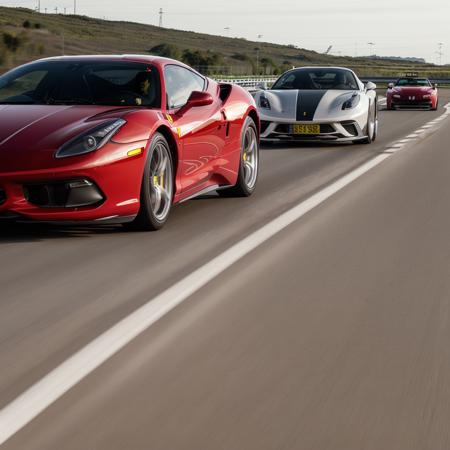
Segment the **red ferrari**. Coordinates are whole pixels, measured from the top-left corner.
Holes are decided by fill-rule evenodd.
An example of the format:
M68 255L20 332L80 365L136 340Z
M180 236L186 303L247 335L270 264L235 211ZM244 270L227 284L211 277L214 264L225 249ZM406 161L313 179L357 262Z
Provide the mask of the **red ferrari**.
M390 83L387 92L387 109L390 110L412 108L417 109L437 110L438 106L438 95L437 86L432 84L428 79L415 77L405 77L400 79L395 83Z
M259 119L254 100L248 92L235 85L216 83L178 61L152 56L86 56L43 59L17 68L0 77L0 219L86 223L127 223L136 229L153 230L161 228L167 220L172 205L215 190L222 196L250 196L255 189L259 165Z

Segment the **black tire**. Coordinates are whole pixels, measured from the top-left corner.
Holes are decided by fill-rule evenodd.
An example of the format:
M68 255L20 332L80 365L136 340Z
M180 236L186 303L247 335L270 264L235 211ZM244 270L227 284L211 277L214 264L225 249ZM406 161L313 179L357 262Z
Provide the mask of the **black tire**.
M247 197L253 194L256 187L259 169L259 155L260 145L258 132L256 124L251 117L247 117L241 132L241 151L239 171L237 182L233 187L225 189L218 190L218 194L222 197ZM254 150L251 152L253 157L252 164L255 164L254 172L250 177L248 169L245 167L250 164L246 159L248 154L246 151L250 136L254 137Z
M164 226L168 219L172 205L174 188L174 181L173 162L169 144L163 135L159 133L155 133L150 144L147 156L141 185L140 206L140 210L134 221L124 225L128 228L143 231L155 231L160 229ZM163 164L161 155L165 155L167 159L167 172L159 177L154 174L158 169L158 164ZM164 196L165 202L163 210L161 192L165 192ZM156 208L159 203L155 199L156 192L158 192L160 205ZM160 180L166 185L166 190L159 184ZM158 177L158 183L154 180ZM154 190L158 187L158 191Z

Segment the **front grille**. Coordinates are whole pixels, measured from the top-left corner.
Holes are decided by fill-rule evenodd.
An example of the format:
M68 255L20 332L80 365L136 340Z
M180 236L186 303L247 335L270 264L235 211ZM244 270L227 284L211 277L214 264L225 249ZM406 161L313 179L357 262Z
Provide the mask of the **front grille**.
M291 133L291 125L287 124L280 124L276 126L275 132L280 133L287 134Z
M24 186L24 194L27 201L32 204L40 207L51 208L71 208L91 206L97 205L103 202L104 198L95 184L85 179L79 180L72 180L57 182L29 184Z
M393 101L393 106L399 107L410 108L428 108L432 106L432 103L429 101L395 101L394 103Z
M0 204L1 206L4 202L5 204L6 198L6 193L4 189L2 188L0 188Z
M321 134L324 133L334 133L336 131L333 127L332 125L328 124L321 124L320 126L320 130Z
M358 131L354 122L343 122L341 124L346 131L353 136L357 136L358 135Z
M260 124L261 129L261 133L264 133L267 129L269 127L270 123L269 121L261 121L261 126Z

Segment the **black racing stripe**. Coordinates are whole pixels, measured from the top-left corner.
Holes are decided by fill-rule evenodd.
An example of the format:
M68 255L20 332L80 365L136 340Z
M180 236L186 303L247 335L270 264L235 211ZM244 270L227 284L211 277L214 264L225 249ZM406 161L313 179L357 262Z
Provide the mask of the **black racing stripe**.
M320 102L327 91L325 90L300 90L298 93L297 106L297 110L296 121L312 121L314 117L315 113Z

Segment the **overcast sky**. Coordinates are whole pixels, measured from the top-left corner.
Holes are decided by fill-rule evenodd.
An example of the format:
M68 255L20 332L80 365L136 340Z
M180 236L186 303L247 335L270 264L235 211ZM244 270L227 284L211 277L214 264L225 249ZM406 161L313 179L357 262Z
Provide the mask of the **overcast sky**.
M240 37L257 40L258 35L263 35L262 41L294 45L323 52L329 45L333 45L332 53L346 55L366 55L373 52L385 56L411 56L422 57L433 63L438 63L438 42L444 43L442 63L450 63L450 0L374 0L327 0L315 1L293 0L186 0L77 0L78 13L93 16L157 24L159 19L158 12L161 6L164 11L164 26L173 28ZM57 6L69 10L73 9L73 0L41 0L41 9L53 10ZM0 0L0 4L6 6L20 6L34 8L38 0ZM376 45L369 46L369 41Z

